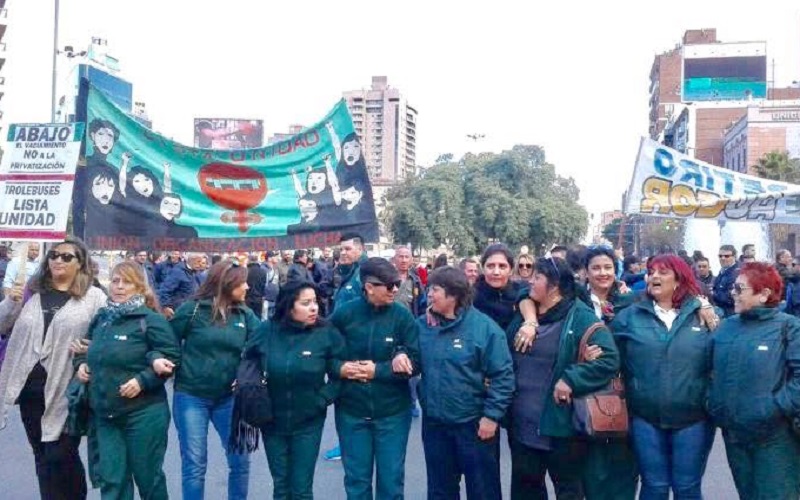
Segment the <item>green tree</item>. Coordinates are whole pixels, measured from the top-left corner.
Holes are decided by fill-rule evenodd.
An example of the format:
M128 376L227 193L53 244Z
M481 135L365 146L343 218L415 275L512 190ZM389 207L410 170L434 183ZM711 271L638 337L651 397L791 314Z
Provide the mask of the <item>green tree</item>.
M431 246L446 245L462 256L479 251L489 240L500 240L513 247L527 245L536 250L548 247L555 243L570 244L578 241L585 235L588 224L588 213L577 202L579 191L573 179L558 176L553 165L546 162L544 150L537 146L515 146L512 150L501 153L466 154L458 163L442 162L428 169L423 177L404 184L390 191L388 225L396 241Z
M782 152L777 150L768 153L761 157L753 167L757 175L764 178L795 184L800 184L800 159L791 159L787 150Z

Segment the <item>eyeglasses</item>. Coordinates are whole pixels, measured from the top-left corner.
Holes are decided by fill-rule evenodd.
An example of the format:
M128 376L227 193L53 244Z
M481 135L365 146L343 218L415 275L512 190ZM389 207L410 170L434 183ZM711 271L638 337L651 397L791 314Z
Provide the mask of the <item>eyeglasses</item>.
M742 285L738 283L734 283L731 293L735 295L741 295L744 290L748 290L752 289L752 287L742 286Z
M531 269L533 268L533 264L531 263L521 263L517 266L520 268L527 269Z
M390 290L397 288L399 289L402 284L402 280L398 280L387 283L377 279L367 279L366 282L371 284L375 286L383 286Z
M71 263L74 259L78 259L76 255L69 253L60 253L54 250L48 251L48 259L52 261L59 259L64 263Z
M720 254L719 257L721 259L726 258L730 258L734 256L731 254Z

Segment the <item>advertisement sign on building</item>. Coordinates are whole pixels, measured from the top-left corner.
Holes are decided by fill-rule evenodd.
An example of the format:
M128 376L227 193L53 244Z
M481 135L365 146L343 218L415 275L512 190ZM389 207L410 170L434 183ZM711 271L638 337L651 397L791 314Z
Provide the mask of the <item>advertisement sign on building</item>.
M194 120L194 146L203 149L226 150L259 148L263 146L263 120L234 119L222 118L199 118Z
M767 71L766 44L762 42L747 42L743 43L690 45L684 47L682 96L684 102L762 99L767 98Z

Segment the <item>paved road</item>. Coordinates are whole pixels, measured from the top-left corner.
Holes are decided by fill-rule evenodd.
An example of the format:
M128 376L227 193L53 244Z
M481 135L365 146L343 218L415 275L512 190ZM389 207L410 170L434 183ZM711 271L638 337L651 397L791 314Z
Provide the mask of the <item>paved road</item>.
M38 496L33 460L16 407L10 414L8 427L0 433L0 499L17 500L37 500ZM737 498L725 457L724 447L718 435L709 463L703 487L706 500L728 500ZM406 468L406 498L416 500L425 498L425 466L420 435L420 423L417 418L412 425ZM319 460L315 481L315 497L322 500L336 500L345 498L342 482L343 477L341 463ZM210 437L209 466L206 481L206 498L210 500L226 499L226 468L222 447L217 445L216 435ZM252 456L250 483L250 498L259 499L271 498L272 484L263 448ZM174 498L180 498L180 460L175 429L170 427L170 443L165 462L165 467L170 495ZM327 419L322 444L323 451L336 442L332 411ZM502 453L502 467L504 483L504 492L508 492L510 468L508 449L504 446ZM90 495L90 499L100 499L99 490L93 490Z

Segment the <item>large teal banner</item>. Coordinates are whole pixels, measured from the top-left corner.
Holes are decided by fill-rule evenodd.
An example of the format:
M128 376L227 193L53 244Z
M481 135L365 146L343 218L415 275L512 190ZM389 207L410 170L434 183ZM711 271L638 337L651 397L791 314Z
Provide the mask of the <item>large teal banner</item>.
M74 216L84 223L84 237L93 249L129 249L222 251L322 247L337 243L343 233L358 234L366 241L377 241L378 231L371 188L360 144L344 101L340 101L323 120L295 136L264 148L220 151L183 146L142 126L112 103L99 91L90 86L86 102L87 126L85 154L86 166L78 170L77 195L83 203L75 203Z

